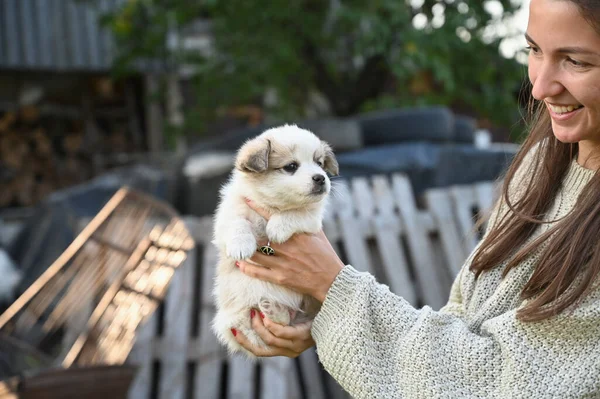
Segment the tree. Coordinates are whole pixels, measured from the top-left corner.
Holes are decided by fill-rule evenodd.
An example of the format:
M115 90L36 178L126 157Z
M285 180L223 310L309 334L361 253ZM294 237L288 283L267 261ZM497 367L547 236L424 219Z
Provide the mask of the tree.
M277 101L268 105L269 112L281 118L302 117L316 92L325 98L333 115L343 117L367 110L392 107L443 104L486 118L501 126L513 123L518 109L517 96L523 76L523 67L514 60L503 58L499 52L500 38L488 35L494 18L486 9L486 0L423 0L419 1L377 0L300 0L296 1L212 0L196 4L187 0L131 0L105 18L117 38L117 70L124 71L141 60L162 60L167 67L186 63L197 71L192 80L197 102L186 114L187 127L199 128L198 122L215 117L218 108L260 102L267 91L276 93ZM210 19L214 46L209 54L187 53L180 48L173 50L167 46L169 34L176 30L180 32L199 18ZM509 0L496 0L503 8L502 18L512 15L518 7Z

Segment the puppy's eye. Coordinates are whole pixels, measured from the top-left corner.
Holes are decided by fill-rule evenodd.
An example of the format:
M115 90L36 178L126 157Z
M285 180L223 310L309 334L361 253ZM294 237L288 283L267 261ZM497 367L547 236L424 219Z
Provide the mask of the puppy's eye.
M292 173L296 171L298 167L298 163L294 162L292 162L283 167L283 169L287 172L288 172Z
M323 165L323 162L321 161L316 161L317 165L320 167L324 166Z

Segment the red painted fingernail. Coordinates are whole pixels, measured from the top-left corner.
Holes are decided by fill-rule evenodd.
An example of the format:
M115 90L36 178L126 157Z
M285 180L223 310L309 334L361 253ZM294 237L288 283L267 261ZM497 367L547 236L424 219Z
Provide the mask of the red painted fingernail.
M236 267L238 267L239 269L240 265L239 262L236 261L235 263Z
M265 317L263 313L261 312L260 311L260 315L263 320Z
M249 203L252 201L248 198L245 198L245 201Z
M237 333L236 329L232 328L231 327L231 331L234 336L234 338L237 334Z
M250 314L250 315L252 319L255 315L255 310L253 309L251 309Z

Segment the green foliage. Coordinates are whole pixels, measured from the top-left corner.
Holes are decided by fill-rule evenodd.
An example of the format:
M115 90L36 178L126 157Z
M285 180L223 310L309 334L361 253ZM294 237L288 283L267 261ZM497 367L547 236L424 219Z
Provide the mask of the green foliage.
M282 118L303 117L312 92L318 92L328 100L333 115L344 116L378 108L443 104L476 114L499 125L510 126L518 117L517 96L525 71L515 60L505 59L499 53L499 40L484 40L484 32L493 20L481 0L424 0L419 8L401 0L300 0L294 1L220 0L202 1L178 0L132 0L105 18L115 35L119 54L115 70L125 73L142 60L161 60L166 69L182 63L193 66L196 72L190 83L197 102L186 114L186 128L201 128L202 122L215 116L222 107L260 102L269 88L276 92L278 101L268 111ZM208 55L192 54L167 48L169 32L178 29L181 33L189 23L200 17L211 20L214 50ZM501 0L505 17L516 10L510 0ZM427 25L419 30L413 26L413 18L427 18ZM437 23L441 12L444 23Z

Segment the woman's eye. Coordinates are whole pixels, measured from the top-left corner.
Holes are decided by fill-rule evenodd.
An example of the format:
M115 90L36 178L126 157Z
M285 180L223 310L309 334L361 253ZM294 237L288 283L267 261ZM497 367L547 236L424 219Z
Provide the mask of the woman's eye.
M539 50L537 47L531 46L527 46L526 49L531 53L536 54L540 51Z
M298 165L295 161L284 166L283 169L288 172L292 173L296 171L298 167Z
M585 67L588 65L587 63L578 61L573 59L569 57L567 60L568 62L574 66L579 67Z

